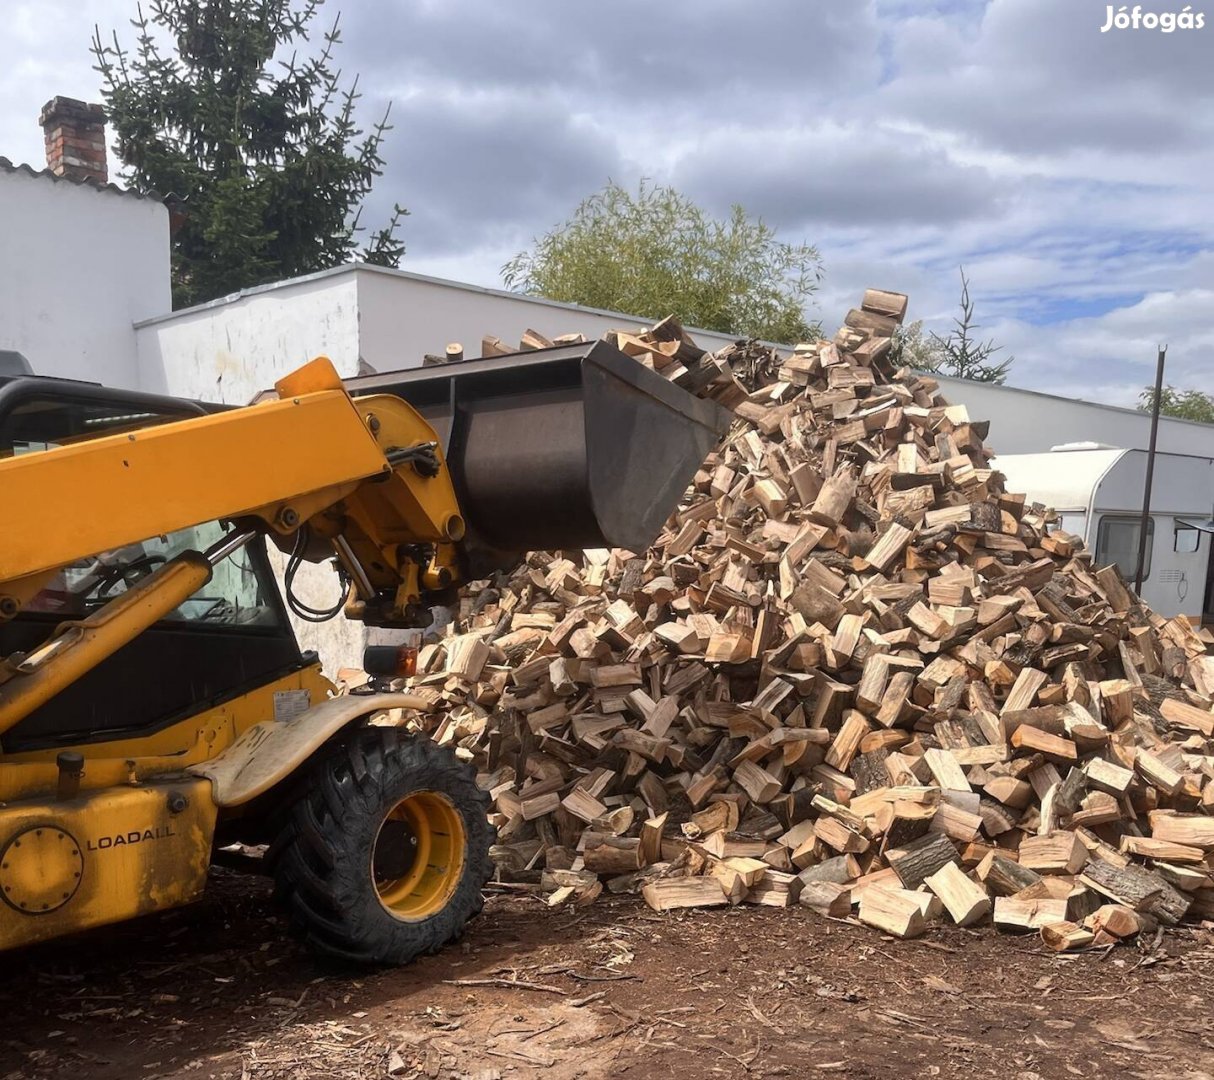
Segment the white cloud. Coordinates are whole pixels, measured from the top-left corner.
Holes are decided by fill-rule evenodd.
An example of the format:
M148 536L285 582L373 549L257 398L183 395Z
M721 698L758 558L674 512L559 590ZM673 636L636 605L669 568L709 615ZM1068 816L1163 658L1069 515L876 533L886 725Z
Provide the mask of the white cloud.
M0 42L0 156L39 167L44 163L43 135L37 119L42 105L56 95L98 101L99 76L91 69L94 61L88 48L95 24L125 29L135 5L125 0L9 0L4 7L4 29Z
M1012 383L1129 405L1151 374L1156 339L1169 340L1169 379L1211 390L1214 349L1207 313L1214 293L1214 64L1214 24L1192 33L1100 33L1107 5L1096 0L770 0L761 5L724 0L620 0L608 6L537 0L524 8L491 0L361 0L344 4L344 69L362 72L368 115L395 97L397 126L386 148L389 166L366 217L372 223L397 199L412 209L404 228L408 268L494 285L504 258L562 219L609 176L627 184L643 176L676 183L715 209L738 201L796 239L818 244L827 273L814 313L833 327L867 284L908 291L914 316L945 330L957 305L957 265L965 264L985 329L1017 356ZM56 93L96 100L98 81L87 47L94 23L126 31L136 0L9 0L0 57L0 154L38 164L42 154L38 107Z

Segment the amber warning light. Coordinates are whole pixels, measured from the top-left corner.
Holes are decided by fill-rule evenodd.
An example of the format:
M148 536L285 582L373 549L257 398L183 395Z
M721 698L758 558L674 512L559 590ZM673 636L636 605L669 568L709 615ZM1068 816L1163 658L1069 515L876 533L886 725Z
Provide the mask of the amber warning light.
M367 674L375 678L399 678L410 677L416 674L418 651L416 647L411 645L377 645L365 647L363 659L363 667Z

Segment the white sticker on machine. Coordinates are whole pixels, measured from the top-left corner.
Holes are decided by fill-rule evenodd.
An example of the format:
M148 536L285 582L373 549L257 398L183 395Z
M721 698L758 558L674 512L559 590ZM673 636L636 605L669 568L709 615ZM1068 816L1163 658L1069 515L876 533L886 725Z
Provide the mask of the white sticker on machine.
M306 711L310 708L310 691L306 689L277 691L273 693L274 705L274 718L276 722L287 722Z

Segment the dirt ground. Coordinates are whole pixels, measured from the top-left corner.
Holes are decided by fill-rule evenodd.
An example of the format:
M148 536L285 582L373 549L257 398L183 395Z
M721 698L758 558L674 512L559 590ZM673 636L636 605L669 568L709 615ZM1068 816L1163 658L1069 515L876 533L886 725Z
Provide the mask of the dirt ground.
M1048 953L1035 938L949 929L915 942L896 942L864 928L820 918L805 910L732 909L657 915L633 899L605 899L583 911L551 911L533 896L497 895L462 942L402 970L356 973L327 971L287 938L262 883L217 870L209 898L196 907L4 957L0 987L0 1079L57 1077L276 1080L283 1078L498 1078L713 1077L1166 1077L1170 1080L1214 1080L1214 1037L1208 1000L1214 978L1214 935L1202 930L1167 933L1159 942L1070 958Z

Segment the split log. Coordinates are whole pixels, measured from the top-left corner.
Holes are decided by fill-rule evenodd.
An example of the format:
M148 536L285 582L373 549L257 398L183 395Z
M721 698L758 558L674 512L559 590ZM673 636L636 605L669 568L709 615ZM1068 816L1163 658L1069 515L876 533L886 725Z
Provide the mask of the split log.
M844 918L850 914L852 904L851 891L848 885L825 881L812 881L801 885L798 902L819 914L835 918Z
M1068 921L1066 917L1068 906L1066 899L1043 898L1039 899L1022 899L1006 896L999 896L994 899L993 912L993 921L998 928L1012 930L1039 930L1045 926Z
M1138 912L1145 912L1172 926L1182 920L1192 901L1183 893L1173 887L1160 875L1133 864L1118 867L1104 861L1094 859L1089 861L1080 877L1081 881L1099 893Z
M921 906L914 894L903 890L872 888L864 891L859 903L858 917L861 922L899 938L906 939L921 936L928 926Z
M639 838L633 838L596 834L584 834L588 837L583 855L584 866L588 869L607 876L627 873L639 869L642 864L641 842Z
M950 862L925 879L925 884L940 900L954 922L960 926L967 926L984 920L992 912L992 902L986 891L963 872L956 863Z
M1074 832L1058 831L1044 836L1026 837L1019 846L1019 866L1040 874L1059 874L1076 875L1088 860L1088 850Z
M1144 924L1143 918L1130 907L1120 904L1107 904L1100 907L1084 920L1084 925L1095 933L1104 932L1121 939L1133 936L1140 932Z
M1012 896L1040 882L1042 877L1034 871L1005 856L992 852L985 857L977 868L977 876L993 893L1004 896Z
M662 879L645 885L641 891L646 902L653 910L661 912L680 908L726 906L729 902L718 881L712 877L684 877Z
M1072 922L1063 921L1042 926L1039 932L1042 942L1055 951L1075 951L1091 946L1097 937L1093 931Z
M770 869L754 884L750 886L744 899L746 903L762 906L777 907L788 907L797 901L802 890L801 884L796 875Z
M940 833L930 833L900 848L885 850L885 860L897 874L904 887L911 890L919 888L931 876L947 865L956 863L959 857L956 847L948 837Z
M1152 838L1200 848L1207 851L1214 850L1214 817L1176 813L1168 810L1157 810L1151 812L1149 816Z

